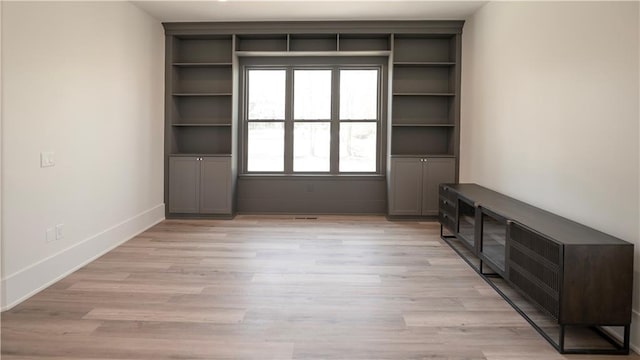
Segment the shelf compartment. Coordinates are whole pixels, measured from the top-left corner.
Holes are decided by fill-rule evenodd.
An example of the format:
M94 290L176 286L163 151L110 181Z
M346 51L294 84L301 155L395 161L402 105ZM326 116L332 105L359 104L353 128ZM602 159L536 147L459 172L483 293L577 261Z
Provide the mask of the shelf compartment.
M452 97L440 96L428 97L430 96L393 96L392 113L393 125L430 125L434 124L441 125L453 125L454 102Z
M178 127L229 127L233 125L229 124L202 124L189 123L185 124L174 124L171 126Z
M454 155L454 151L453 147L454 143L454 127L408 127L397 127L393 128L392 134L391 155L405 155L409 156L413 155L424 156L450 156Z
M231 127L174 127L172 130L173 134L172 145L172 153L179 154L231 154Z
M174 97L173 116L173 125L193 124L204 125L231 125L232 111L232 97L228 96L222 97L206 97L199 96L195 97Z
M175 38L173 53L173 63L232 63L232 39L230 35L224 36L203 36L179 37Z
M423 66L444 67L448 67L453 66L457 63L453 62L433 62L417 61L413 61L409 62L405 61L400 62L398 61L394 61L393 65L395 66L393 67L414 66Z
M390 35L386 34L339 34L339 51L390 51Z
M236 51L288 51L287 34L267 34L261 35L255 34L257 35L238 35L236 43Z
M455 62L455 44L454 37L449 36L409 35L400 35L396 34L394 37L394 61L399 62Z
M447 67L413 66L404 66L393 69L393 93L437 93L449 94L454 93L455 84L453 68Z
M400 123L402 124L395 123L391 125L394 127L455 127L455 125L451 124L442 123L426 124L408 124Z
M232 87L232 71L231 67L174 67L173 89L175 94L224 94L231 93Z
M175 62L171 65L178 67L231 67L233 63L227 62Z
M337 34L291 34L289 38L289 51L301 51L305 52L312 51L337 51Z

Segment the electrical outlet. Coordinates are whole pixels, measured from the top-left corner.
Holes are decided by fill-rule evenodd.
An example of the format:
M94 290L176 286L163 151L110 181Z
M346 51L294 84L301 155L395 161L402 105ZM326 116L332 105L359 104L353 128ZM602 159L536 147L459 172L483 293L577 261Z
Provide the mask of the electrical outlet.
M41 167L50 167L55 166L55 163L54 152L41 152L40 158L41 162Z
M56 238L55 230L52 226L52 228L47 228L46 231L46 242L51 242L57 239Z
M56 240L59 240L63 238L63 230L64 224L57 224L55 228L55 236Z

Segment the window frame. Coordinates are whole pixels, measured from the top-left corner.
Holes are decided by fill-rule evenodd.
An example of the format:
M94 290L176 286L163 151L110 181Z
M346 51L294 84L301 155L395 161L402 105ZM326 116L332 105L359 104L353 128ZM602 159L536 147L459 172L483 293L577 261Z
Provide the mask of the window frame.
M277 58L247 57L240 59L239 84L239 120L240 124L238 137L240 154L239 161L239 171L241 176L282 176L286 177L307 176L334 176L347 177L370 176L383 176L386 164L386 147L388 98L387 100L388 57L287 57ZM286 70L284 136L284 171L266 172L248 171L248 128L249 122L284 122L280 120L247 120L248 98L248 73L252 70ZM375 121L369 120L340 120L340 70L378 70L377 109L377 117ZM331 97L331 116L329 120L310 119L294 120L294 70L332 70ZM361 123L376 122L376 170L371 172L340 172L340 125L344 122ZM330 164L329 171L293 171L294 159L294 123L325 123L330 123Z

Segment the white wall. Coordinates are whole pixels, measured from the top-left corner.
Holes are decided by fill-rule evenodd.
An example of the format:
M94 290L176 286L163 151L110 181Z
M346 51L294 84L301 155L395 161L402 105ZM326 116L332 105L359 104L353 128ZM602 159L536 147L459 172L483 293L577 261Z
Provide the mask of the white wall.
M5 300L4 292L1 285L1 281L3 273L3 264L2 259L3 255L2 228L2 208L1 210L2 194L1 190L2 184L2 118L2 75L2 15L3 1L0 1L0 309L2 304L4 304Z
M638 2L491 2L474 14L466 23L463 36L463 49L461 135L461 182L475 182L636 244L636 287L633 342L640 347L639 289L640 279L638 255L640 248L639 221L639 55Z
M85 263L162 219L164 215L163 194L163 81L164 37L161 24L129 2L5 2L2 17L2 170L2 228L4 309L12 306ZM45 229L64 223L63 239L46 243ZM55 151L55 167L40 168L41 151Z

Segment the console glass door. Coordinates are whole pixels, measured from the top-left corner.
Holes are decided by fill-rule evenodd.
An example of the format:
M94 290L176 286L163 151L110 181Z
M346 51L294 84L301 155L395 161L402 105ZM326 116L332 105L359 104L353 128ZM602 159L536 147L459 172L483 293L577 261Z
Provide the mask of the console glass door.
M464 241L467 245L473 248L475 245L475 214L476 210L474 206L466 201L459 198L458 201L458 237Z

